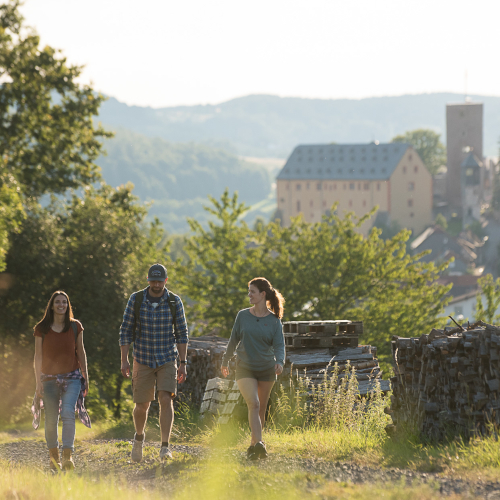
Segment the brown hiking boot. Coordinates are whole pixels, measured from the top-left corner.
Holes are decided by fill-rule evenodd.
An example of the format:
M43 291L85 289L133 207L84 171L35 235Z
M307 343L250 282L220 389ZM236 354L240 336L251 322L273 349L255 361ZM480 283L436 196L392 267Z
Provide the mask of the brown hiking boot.
M62 469L65 470L73 470L75 467L75 465L72 458L72 450L70 449L63 449L63 458Z
M59 449L57 448L50 448L49 451L50 469L56 471L61 470L61 464L59 454Z

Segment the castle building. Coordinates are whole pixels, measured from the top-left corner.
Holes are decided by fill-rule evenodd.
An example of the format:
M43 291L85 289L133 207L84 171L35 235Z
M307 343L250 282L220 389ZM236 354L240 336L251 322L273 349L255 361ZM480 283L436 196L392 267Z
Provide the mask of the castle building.
M414 148L410 144L397 143L379 144L374 142L369 144L341 144L299 145L293 151L277 178L277 205L282 217L282 225L289 226L291 217L301 214L307 222L318 222L334 203L338 203L337 213L341 216L344 212L353 211L359 218L376 206L380 207L378 215L389 224L394 221L418 234L432 222L432 177ZM363 224L362 231L366 235L373 224L373 219Z

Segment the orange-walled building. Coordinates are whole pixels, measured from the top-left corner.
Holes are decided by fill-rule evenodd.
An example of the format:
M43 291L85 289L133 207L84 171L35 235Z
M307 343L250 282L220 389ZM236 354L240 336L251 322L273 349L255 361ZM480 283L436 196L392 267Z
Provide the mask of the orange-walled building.
M318 222L334 203L338 203L337 213L341 215L345 212L351 211L360 217L377 205L386 222L396 221L403 227L410 229L416 234L424 230L432 221L432 177L415 150L410 144L396 143L381 144L372 143L368 144L348 144L300 145L295 148L277 178L277 205L282 215L282 222L286 227L290 222L290 217L302 214L307 222ZM365 235L373 225L374 217L361 228Z

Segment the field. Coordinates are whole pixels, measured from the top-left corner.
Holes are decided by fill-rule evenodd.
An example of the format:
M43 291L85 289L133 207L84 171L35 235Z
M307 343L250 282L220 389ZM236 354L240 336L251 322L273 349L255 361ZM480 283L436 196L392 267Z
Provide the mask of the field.
M236 499L370 499L375 496L388 499L477 498L500 499L500 449L494 436L466 443L457 441L439 445L425 444L406 434L392 439L371 427L371 431L348 422L344 427L325 427L318 423L305 426L287 426L272 420L264 437L271 455L266 460L248 462L245 453L249 438L248 428L243 423L229 426L202 425L191 415L179 415L174 431L173 460L162 464L159 460L159 431L152 416L149 422L144 459L139 465L130 462L132 427L129 423L102 423L89 430L78 423L75 457L77 468L74 473L53 474L49 471L43 431L33 431L28 425L6 428L0 434L0 497L13 500L30 499L79 499L83 493L94 500L117 498L122 500L171 498Z

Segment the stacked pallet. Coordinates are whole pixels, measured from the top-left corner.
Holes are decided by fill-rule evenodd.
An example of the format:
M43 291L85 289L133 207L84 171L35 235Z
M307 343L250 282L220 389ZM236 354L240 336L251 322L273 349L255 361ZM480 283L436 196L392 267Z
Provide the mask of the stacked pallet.
M310 348L334 348L357 347L359 338L363 332L363 322L359 321L354 322L347 320L332 320L328 321L292 321L283 323L283 332L285 339L285 345L287 350Z
M287 355L287 363L285 367L294 372L298 378L308 379L311 384L320 384L324 379L325 373L332 374L337 364L337 372L339 380L348 375L344 372L348 365L355 368L355 373L358 383L359 395L366 395L375 389L377 380L383 393L390 391L390 381L380 379L382 374L376 356L377 348L367 345L355 347L342 349L333 354L330 349L305 349L298 351L294 351Z
M398 426L406 424L417 426L421 433L430 438L439 440L451 434L469 435L488 432L500 423L500 327L479 322L468 327L432 331L419 337L405 338L395 337L392 342L392 346L395 375L391 380L393 389L392 404L390 412L394 424L387 429L391 434Z
M228 342L228 339L216 336L204 336L198 337L190 338L188 346L187 357L188 362L187 373L187 378L184 383L178 385L179 399L195 406L199 407L203 399L207 382L220 374L220 369L222 361L222 357L226 350ZM229 366L230 374L234 374L235 363L232 361Z
M203 399L200 409L200 414L203 416L212 415L216 417L219 424L226 424L232 418L237 418L246 417L247 413L247 408L245 403L238 388L236 381L216 377L207 382Z
M286 359L283 372L278 381L291 377L295 380L306 379L311 386L319 384L324 380L325 373L332 375L336 364L339 380L350 375L345 373L346 366L354 367L360 395L366 395L375 389L378 383L384 394L390 390L390 382L381 379L382 374L376 357L377 347L366 345L358 346L359 337L363 334L363 321L332 320L330 321L295 321L283 323L286 352ZM246 414L246 406L239 393L236 383L218 378L207 381L200 410L203 415L218 414L220 423L225 423L237 414Z

